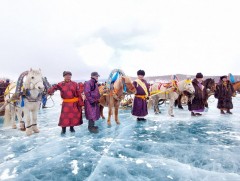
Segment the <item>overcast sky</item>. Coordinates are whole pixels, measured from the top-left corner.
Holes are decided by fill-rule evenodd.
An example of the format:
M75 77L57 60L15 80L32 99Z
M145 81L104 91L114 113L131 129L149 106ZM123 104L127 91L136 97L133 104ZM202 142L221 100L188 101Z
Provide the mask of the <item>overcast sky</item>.
M41 68L44 75L51 80L62 80L62 71L67 70L72 71L74 79L87 79L92 71L98 71L102 78L107 78L111 70L115 68L121 68L127 75L134 76L138 69L144 69L147 76L182 73L187 74L195 74L200 71L205 75L220 75L229 73L240 74L240 1L224 0L163 0L62 0L0 0L0 77L6 76L16 79L20 73L30 68Z

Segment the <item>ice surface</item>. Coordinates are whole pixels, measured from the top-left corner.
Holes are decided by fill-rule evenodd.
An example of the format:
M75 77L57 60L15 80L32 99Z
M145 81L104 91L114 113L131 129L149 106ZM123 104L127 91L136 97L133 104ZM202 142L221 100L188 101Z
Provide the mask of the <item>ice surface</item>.
M160 108L163 114L157 115L150 111L147 122L137 123L134 117L130 115L130 110L121 110L120 115L121 125L117 126L112 119L112 127L108 127L105 120L99 120L97 124L100 130L100 134L90 134L87 129L87 123L85 119L82 126L76 128L76 134L71 134L68 130L65 137L60 136L60 127L57 126L60 110L60 98L56 95L54 95L55 106L52 108L41 110L38 116L40 130L41 132L28 137L22 132L8 128L2 128L3 121L0 117L0 180L17 180L21 181L46 180L84 180L97 181L101 180L108 181L122 180L135 181L141 180L146 181L152 180L157 181L173 180L188 181L208 180L213 181L240 181L240 97L233 98L234 104L233 115L220 115L216 105L217 101L213 98L210 99L210 107L203 117L191 117L185 106L183 110L174 109L176 117L172 118L167 115L167 105L162 105ZM49 100L48 104L50 107L53 103Z

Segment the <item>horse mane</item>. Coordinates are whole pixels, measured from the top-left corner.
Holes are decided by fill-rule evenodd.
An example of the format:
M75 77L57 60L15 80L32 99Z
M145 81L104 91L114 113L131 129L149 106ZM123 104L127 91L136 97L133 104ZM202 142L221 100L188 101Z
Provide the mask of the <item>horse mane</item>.
M26 72L21 73L18 79L15 93L18 95L20 94L22 86L23 86L23 80L25 76L27 76L29 71L24 71Z
M122 76L122 79L124 79L125 83L132 83L132 81L130 77L128 76Z
M123 77L122 76L120 77L115 81L114 86L115 89L119 90L123 88L122 81Z

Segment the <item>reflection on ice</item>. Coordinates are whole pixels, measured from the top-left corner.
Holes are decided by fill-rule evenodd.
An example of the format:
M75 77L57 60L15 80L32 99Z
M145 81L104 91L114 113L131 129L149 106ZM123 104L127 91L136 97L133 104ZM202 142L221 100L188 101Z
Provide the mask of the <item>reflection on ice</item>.
M60 129L57 125L60 108L59 104L60 100L56 101L55 107L50 109L41 110L39 114L39 124L41 133L26 138L25 134L17 130L2 127L2 117L0 121L0 180L88 180L92 181L105 180L134 180L155 181L164 180L180 180L184 181L189 180L240 180L240 126L239 122L240 112L240 105L239 98L234 98L235 109L233 111L234 115L220 115L216 107L216 102L211 97L209 110L203 117L192 118L187 110L179 110L175 109L176 114L174 118L167 116L167 110L165 106L160 107L162 114L156 116L151 110L147 122L137 123L134 117L131 116L129 110L120 110L121 125L113 125L109 128L104 120L99 120L97 124L100 130L99 134L90 134L87 129L87 123L85 120L83 125L76 128L76 133L73 134L68 131L65 137L60 136Z

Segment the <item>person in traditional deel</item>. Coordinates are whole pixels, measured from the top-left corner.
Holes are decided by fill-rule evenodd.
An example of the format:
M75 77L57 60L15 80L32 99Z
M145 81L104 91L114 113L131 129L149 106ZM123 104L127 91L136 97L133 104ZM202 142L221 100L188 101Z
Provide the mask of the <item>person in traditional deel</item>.
M92 72L91 74L91 78L90 80L85 82L84 85L84 93L86 98L84 102L85 114L86 118L88 121L88 130L92 133L98 133L98 128L99 127L95 126L95 121L99 120L100 116L100 107L99 103L100 95L98 85L98 79L100 75L96 72Z
M138 70L137 73L138 78L133 82L133 86L134 85L136 89L136 93L133 102L132 115L136 116L137 117L137 121L146 121L146 119L144 117L148 115L147 102L147 100L150 94L149 89L149 85L145 79L144 80L145 72L144 70Z
M230 112L230 109L233 109L232 96L235 96L235 91L230 81L228 80L226 75L220 77L220 80L217 86L216 85L216 90L214 95L218 100L217 108L220 109L220 113L223 114L225 114L224 110L225 112L229 114L232 114L232 112Z
M190 112L191 110L191 115L194 116L199 116L203 115L200 113L204 112L205 104L205 102L204 102L206 99L207 93L206 89L203 84L203 75L202 73L198 73L197 72L196 77L192 82L193 85L195 90L194 97L192 101L190 102L188 102L188 108Z
M4 93L6 89L10 83L10 80L8 79L5 80L7 81L1 80L0 81L0 103L3 102L4 102Z
M62 131L61 134L65 134L66 132L66 127L70 127L70 132L75 132L74 127L74 126L78 126L82 124L83 123L82 118L82 106L84 106L84 104L80 89L79 90L79 85L75 82L71 80L72 74L70 71L64 71L63 73L64 81L54 85L48 90L48 94L52 95L55 91L59 90L61 94L61 98L63 99L61 113L58 125L62 127Z

